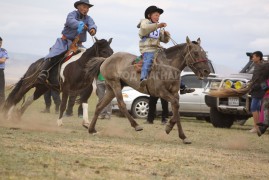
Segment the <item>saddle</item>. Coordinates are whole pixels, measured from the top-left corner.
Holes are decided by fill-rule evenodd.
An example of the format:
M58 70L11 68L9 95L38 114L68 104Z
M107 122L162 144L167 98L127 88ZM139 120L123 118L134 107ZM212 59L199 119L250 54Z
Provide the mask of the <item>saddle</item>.
M135 69L137 73L141 73L141 71L143 63L143 58L141 54L140 56L136 57L137 58L133 60L132 65L134 65L134 69Z

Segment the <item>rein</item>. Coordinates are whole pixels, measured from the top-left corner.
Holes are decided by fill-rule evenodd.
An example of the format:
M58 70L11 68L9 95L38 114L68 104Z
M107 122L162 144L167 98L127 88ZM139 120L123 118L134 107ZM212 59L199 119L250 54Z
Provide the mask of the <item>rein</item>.
M187 66L190 66L196 69L198 69L193 66L196 64L202 62L208 62L208 60L204 59L196 59L192 57L194 56L192 56L189 46L191 45L187 45L187 54L184 56L182 55L184 59L185 60L188 55L190 56L193 61L193 63L186 63L190 65ZM175 40L170 36L172 35L168 35L174 45L178 45ZM165 31L165 30L163 27L162 29Z

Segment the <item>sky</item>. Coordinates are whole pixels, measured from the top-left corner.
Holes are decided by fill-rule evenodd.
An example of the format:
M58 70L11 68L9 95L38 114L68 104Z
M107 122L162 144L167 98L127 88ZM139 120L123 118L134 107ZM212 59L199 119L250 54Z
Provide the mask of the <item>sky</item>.
M121 0L90 0L90 3L95 5L90 9L88 14L93 18L98 28L96 37L100 39L106 39L113 38L111 46L115 52L123 51L139 55L139 48L138 44L139 40L137 24L144 16L144 12L147 7L151 5L156 5L164 10L159 21L167 23L166 30L170 32L172 38L179 44L185 42L187 36L192 40L196 40L200 37L202 41L201 45L204 50L208 52L208 57L212 60L213 64L218 64L217 73L224 73L238 71L245 65L248 60L245 52L251 52L259 50L265 54L269 54L269 0L179 0L137 0L133 1ZM48 0L44 1L30 0L14 0L6 1L0 0L0 8L1 12L0 21L0 35L3 40L3 46L8 52L34 54L42 57L46 55L49 49L55 42L57 37L61 37L61 33L68 13L74 10L74 0ZM92 46L93 42L92 38L88 34L88 41L83 44L87 47ZM162 45L167 48L174 45L171 41L170 43Z

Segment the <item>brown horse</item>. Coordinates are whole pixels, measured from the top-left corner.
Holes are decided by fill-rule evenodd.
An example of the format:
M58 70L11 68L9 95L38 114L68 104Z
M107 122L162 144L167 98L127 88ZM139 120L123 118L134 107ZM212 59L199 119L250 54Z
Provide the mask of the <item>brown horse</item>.
M154 62L145 87L141 88L140 85L140 74L136 72L133 63L136 56L128 53L120 52L114 54L107 59L101 58L93 58L90 64L89 62L86 69L88 75L97 76L99 69L106 80L107 87L107 91L103 99L97 104L94 116L88 129L89 133L96 133L95 127L99 113L115 96L118 102L119 107L122 112L128 119L131 125L137 131L143 130L129 113L123 100L121 91L123 86L127 85L143 93L152 95L157 97L161 97L171 103L172 106L173 116L166 128L166 133L169 133L177 122L179 137L187 144L192 143L186 137L181 126L179 112L179 95L178 93L180 85L180 72L187 66L189 66L199 79L209 76L210 70L206 53L200 45L200 38L195 42L191 42L187 36L186 43L174 46L167 49L163 49L158 52L157 58Z

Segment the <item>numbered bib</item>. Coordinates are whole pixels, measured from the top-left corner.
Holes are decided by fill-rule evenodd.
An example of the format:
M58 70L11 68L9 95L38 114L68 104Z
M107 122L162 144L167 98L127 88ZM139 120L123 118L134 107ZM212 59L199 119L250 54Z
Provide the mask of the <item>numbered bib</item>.
M160 35L160 28L150 33L149 36L150 38L159 39Z

